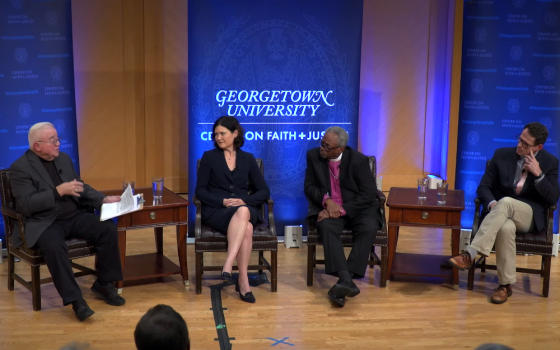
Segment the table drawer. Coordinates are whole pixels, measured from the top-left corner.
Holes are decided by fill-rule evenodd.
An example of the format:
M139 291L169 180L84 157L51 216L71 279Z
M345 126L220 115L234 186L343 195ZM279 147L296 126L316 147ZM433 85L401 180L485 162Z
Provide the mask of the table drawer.
M405 223L423 224L428 225L442 225L442 226L447 224L447 211L427 210L420 210L408 209L403 211L402 222Z
M139 226L161 224L169 223L173 222L173 214L174 212L172 208L164 209L144 210L132 213L131 222L132 226Z

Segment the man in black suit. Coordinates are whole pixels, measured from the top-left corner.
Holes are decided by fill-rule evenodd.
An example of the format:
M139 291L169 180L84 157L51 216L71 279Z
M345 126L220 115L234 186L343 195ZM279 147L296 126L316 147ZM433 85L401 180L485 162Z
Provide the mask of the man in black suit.
M321 146L308 151L304 190L309 203L308 222L315 223L323 239L326 273L339 277L338 281L327 293L328 298L337 305L344 306L346 298L356 296L360 291L353 281L351 277L364 277L370 252L376 234L382 223L376 192L376 183L369 166L369 161L367 157L347 146L348 133L340 127L329 127L321 140ZM340 235L345 227L351 228L354 235L354 244L348 259L346 259Z
M37 123L30 128L28 136L30 149L10 166L10 185L15 198L16 210L25 216L24 238L28 247L40 249L43 254L55 286L65 305L72 304L74 312L81 322L94 314L83 298L79 287L75 280L68 254L68 248L64 240L73 237L87 239L95 244L97 252L97 268L98 277L91 289L97 295L111 305L119 306L124 304L125 300L119 296L111 282L123 279L118 244L117 228L113 221L101 221L89 208L98 208L104 203L120 201L120 196L106 196L83 183L75 172L71 158L66 154L59 151L60 143L56 130L51 123ZM22 244L19 228L15 226L12 243L16 248Z
M477 254L488 256L493 246L495 246L499 286L491 296L491 302L497 304L505 303L512 294L511 285L516 282L516 246L515 239L516 231L527 232L540 231L545 228L547 207L556 204L560 195L558 180L559 159L542 148L548 137L548 132L545 126L535 122L526 125L517 139L518 143L516 148L501 148L496 150L483 176L477 191L477 195L488 212L470 246L459 255L451 258L450 263L461 270L470 268Z

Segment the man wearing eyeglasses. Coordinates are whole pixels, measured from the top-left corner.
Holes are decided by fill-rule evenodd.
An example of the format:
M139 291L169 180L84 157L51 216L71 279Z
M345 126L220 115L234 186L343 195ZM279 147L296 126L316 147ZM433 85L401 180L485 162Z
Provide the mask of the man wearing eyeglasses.
M44 257L55 286L65 305L71 304L78 319L82 322L94 313L85 302L79 287L75 280L65 240L69 238L82 238L94 243L97 253L97 279L91 289L98 296L111 305L120 306L126 302L117 292L111 282L122 280L122 272L118 244L117 227L113 221L101 221L90 209L100 207L102 203L120 202L120 196L106 196L81 181L74 169L71 158L66 153L60 152L60 140L52 123L44 122L32 126L28 132L29 150L10 166L10 183L17 211L25 216L25 225L24 236L27 247L40 249ZM12 243L16 248L23 244L17 225L12 236Z
M355 277L364 277L370 252L377 231L381 226L382 220L376 193L376 182L370 169L368 158L359 152L347 146L348 134L344 129L335 126L327 129L320 143L320 147L309 150L307 154L307 165L304 186L304 191L309 203L308 222L316 224L317 229L323 240L326 273L339 277L338 281L327 293L328 298L336 305L341 307L345 305L346 297L353 297L361 292L351 278ZM354 235L354 244L347 260L340 235L345 227L351 228Z
M471 267L477 254L488 256L493 246L495 246L499 286L495 290L490 299L492 303L503 304L512 294L512 286L516 281L516 246L515 239L516 231L526 233L545 229L547 207L556 204L560 195L558 177L559 159L542 148L548 137L547 127L537 122L526 124L518 139L517 147L497 149L489 163L477 191L477 195L489 212L484 219L470 246L459 255L451 258L450 263L462 271Z

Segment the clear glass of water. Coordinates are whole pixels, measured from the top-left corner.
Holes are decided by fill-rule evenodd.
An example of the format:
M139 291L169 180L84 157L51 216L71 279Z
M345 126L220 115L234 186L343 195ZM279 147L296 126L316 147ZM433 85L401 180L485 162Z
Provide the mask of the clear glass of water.
M152 180L153 194L153 199L161 201L163 192L163 182L164 182L163 178L153 178Z
M423 200L425 200L427 196L428 185L429 179L427 178L420 178L416 181L418 181L418 199Z
M448 189L448 185L449 184L441 182L443 183L437 183L437 189L436 187L437 193L437 203L440 204L446 204L447 193Z

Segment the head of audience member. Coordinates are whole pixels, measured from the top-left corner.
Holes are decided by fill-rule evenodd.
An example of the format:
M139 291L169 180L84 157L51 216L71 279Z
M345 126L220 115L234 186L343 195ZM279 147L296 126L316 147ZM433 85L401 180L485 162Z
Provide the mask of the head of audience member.
M48 161L52 161L59 156L60 141L59 141L57 132L53 124L46 122L35 123L29 130L28 135L29 149L40 157Z
M72 342L68 344L67 344L58 350L85 350L90 349L90 347L89 343L85 342L86 343Z
M320 144L320 157L327 159L335 159L339 157L343 152L347 144L349 136L347 132L342 128L337 126L333 126L328 128L325 132Z
M523 130L521 134L517 138L517 154L521 156L529 156L532 152L533 154L542 149L548 137L548 130L542 123L535 122L525 125Z
M214 145L216 148L224 150L225 149L236 150L240 148L244 145L244 131L238 120L234 117L228 116L222 116L214 123L213 128L213 133Z
M136 346L138 350L190 350L190 341L186 322L179 313L177 313L171 306L160 304L152 308L141 318L136 327L134 334Z

